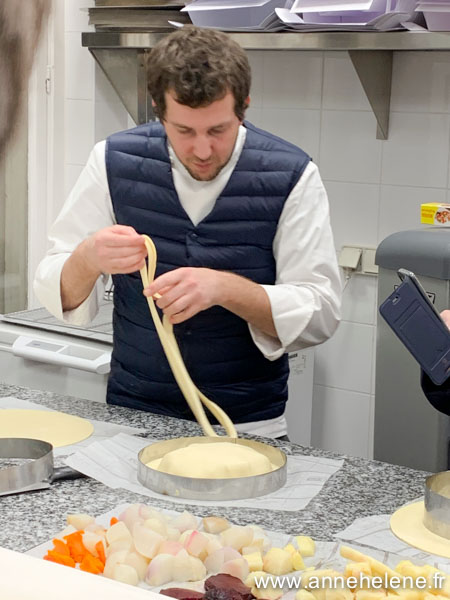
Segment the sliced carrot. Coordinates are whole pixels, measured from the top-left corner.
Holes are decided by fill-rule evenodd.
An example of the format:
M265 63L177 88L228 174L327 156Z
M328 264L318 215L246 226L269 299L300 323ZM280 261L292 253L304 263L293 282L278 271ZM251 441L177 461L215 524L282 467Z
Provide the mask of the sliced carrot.
M44 560L46 560L70 567L75 567L75 563L74 559L69 556L65 554L60 554L53 550L49 550L46 556L44 556Z
M63 537L67 542L68 547L70 552L70 556L77 562L82 562L84 557L88 552L88 551L84 545L82 539L84 532L83 530L80 530Z
M87 553L84 557L80 565L80 569L87 572L94 574L98 574L103 573L104 565L102 561L98 558L89 553Z
M52 540L54 546L53 551L54 549L57 553L65 555L70 556L70 551L68 545L64 541L57 538L56 538Z
M110 526L112 526L120 521L115 517L112 517L110 520Z
M104 565L106 563L106 559L104 543L100 541L95 544L95 548L97 552L99 558Z

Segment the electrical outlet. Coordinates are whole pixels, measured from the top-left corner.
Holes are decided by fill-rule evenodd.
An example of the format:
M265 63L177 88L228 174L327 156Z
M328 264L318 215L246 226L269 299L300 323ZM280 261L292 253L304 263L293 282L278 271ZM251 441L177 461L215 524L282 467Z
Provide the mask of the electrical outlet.
M365 274L369 274L378 275L378 267L375 263L376 248L363 248L361 263L361 273Z
M339 253L338 262L340 267L351 270L356 274L378 275L378 267L375 263L376 248L350 245L344 245Z

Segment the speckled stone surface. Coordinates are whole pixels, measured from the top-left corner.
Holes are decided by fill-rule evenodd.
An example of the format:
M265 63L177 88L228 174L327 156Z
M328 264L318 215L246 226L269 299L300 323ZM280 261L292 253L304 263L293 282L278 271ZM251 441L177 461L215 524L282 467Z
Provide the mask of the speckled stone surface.
M333 453L288 443L252 437L257 440L279 446L287 453L320 456L344 460L343 467L329 479L321 491L306 508L297 512L224 508L220 508L220 513L238 524L257 524L270 530L309 535L319 540L332 540L334 535L359 517L391 513L405 503L422 495L426 473L403 467ZM99 515L123 503L143 502L161 508L182 510L183 506L166 501L158 501L123 490L113 490L92 479L79 479L71 481L54 482L50 489L24 494L0 497L0 546L24 552L49 539L65 526L65 518L68 513L81 512ZM12 396L83 417L146 429L149 437L160 439L201 434L199 427L194 423L143 412L15 386L0 384L0 396ZM212 513L209 508L186 504L185 508L203 516Z

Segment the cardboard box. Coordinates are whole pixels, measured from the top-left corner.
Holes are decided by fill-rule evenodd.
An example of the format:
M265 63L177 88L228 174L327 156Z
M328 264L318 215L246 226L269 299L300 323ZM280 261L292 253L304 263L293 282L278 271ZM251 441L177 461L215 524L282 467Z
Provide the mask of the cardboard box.
M450 204L436 203L426 203L421 205L421 223L425 224L443 226L450 226Z

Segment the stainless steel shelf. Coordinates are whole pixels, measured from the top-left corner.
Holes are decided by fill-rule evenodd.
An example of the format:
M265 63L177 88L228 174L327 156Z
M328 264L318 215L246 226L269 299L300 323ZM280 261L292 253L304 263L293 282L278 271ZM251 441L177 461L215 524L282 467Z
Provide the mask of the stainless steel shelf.
M386 32L382 33L338 32L314 33L287 32L283 33L230 33L231 37L247 50L280 51L348 51L350 57L369 101L377 121L377 139L388 139L393 55L393 51L450 51L450 32L425 32ZM136 122L141 123L153 117L151 102L146 90L146 55L167 33L136 32L84 32L82 36L82 45L89 49L121 98L127 109Z
M251 50L296 50L311 51L318 50L333 51L356 50L387 50L391 51L450 50L450 32L435 33L431 32L390 32L380 33L338 32L316 33L283 32L285 33L230 33L230 36L246 49ZM121 48L150 49L167 34L161 33L99 32L84 32L82 36L82 45L91 48Z

